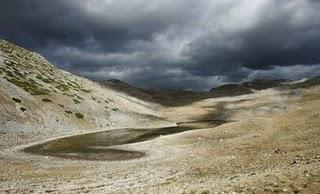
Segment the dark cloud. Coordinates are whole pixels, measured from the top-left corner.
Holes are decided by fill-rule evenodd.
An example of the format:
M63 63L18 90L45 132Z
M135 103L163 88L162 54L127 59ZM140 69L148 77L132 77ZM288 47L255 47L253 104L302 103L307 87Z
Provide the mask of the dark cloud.
M319 62L320 58L317 54L320 49L320 20L317 19L320 15L317 11L320 7L319 4L313 5L304 1L265 1L263 8L258 13L254 15L249 24L245 21L234 25L232 30L219 29L219 32L210 32L205 34L191 43L191 50L188 54L192 55L196 59L197 63L202 65L207 69L210 74L214 70L219 74L231 70L237 69L242 66L254 69L270 69L274 66L287 66L301 64L313 64ZM191 69L196 67L192 65Z
M202 90L227 82L237 82L260 77L276 78L281 76L288 78L300 78L314 75L314 70L319 69L320 57L319 53L320 49L320 3L315 0L249 0L245 1L223 0L214 1L204 0L156 0L152 1L138 0L123 1L113 0L59 0L55 1L43 0L22 1L18 0L2 0L0 4L0 37L39 52L60 67L80 75L96 79L118 78L145 87L180 88Z

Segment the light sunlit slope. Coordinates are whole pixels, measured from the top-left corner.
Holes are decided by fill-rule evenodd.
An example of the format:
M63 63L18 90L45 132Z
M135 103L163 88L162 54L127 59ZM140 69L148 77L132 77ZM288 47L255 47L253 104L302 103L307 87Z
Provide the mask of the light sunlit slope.
M158 105L147 103L137 99L110 89L104 88L94 82L87 79L76 76L57 68L40 55L14 45L4 40L0 40L0 124L1 142L2 146L7 143L14 145L26 139L44 136L60 135L77 132L86 132L127 126L129 123L134 126L134 121L148 119L149 116L156 116L155 111Z

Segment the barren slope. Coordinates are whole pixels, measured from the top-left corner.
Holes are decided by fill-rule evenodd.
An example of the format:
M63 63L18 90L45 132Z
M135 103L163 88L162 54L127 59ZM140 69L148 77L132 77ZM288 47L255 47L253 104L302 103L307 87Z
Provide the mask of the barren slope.
M46 137L58 136L66 134L102 130L127 126L128 122L131 126L140 121L143 121L156 116L155 110L160 106L145 102L110 89L107 89L87 79L76 76L55 67L40 55L26 50L0 39L0 127L0 148L19 144L23 142L27 142L31 139L42 139Z
M320 193L320 86L317 78L297 83L292 83L285 87L258 91L245 95L214 98L205 98L182 106L166 107L148 103L110 89L104 89L88 80L74 76L50 66L53 70L46 73L34 62L29 64L30 60L15 53L23 52L15 46L13 52L2 46L1 71L1 126L6 134L1 134L0 173L0 193L27 193L31 192L46 193L183 193L235 192L240 193ZM143 153L143 157L127 160L111 161L79 160L39 155L22 152L21 149L27 147L26 143L36 144L47 141L50 134L58 136L115 127L130 126L125 132L136 127L154 127L188 121L210 120L221 119L234 121L219 126L187 131L123 145L116 144L110 148ZM23 85L12 83L12 78L27 81L28 85L37 84L26 91ZM13 66L2 62L7 58L18 63ZM32 95L35 89L49 94ZM84 119L76 117L75 112L83 113ZM39 75L53 81L44 80L35 76ZM16 66L20 72L24 68L22 75L15 71ZM30 64L36 67L31 70L28 68ZM13 45L2 41L1 45ZM21 111L20 107L25 107L27 111ZM31 58L37 56L28 52ZM53 102L41 101L46 98ZM73 112L64 114L66 109ZM60 91L65 87L69 89L65 91ZM33 142L33 139L42 140Z

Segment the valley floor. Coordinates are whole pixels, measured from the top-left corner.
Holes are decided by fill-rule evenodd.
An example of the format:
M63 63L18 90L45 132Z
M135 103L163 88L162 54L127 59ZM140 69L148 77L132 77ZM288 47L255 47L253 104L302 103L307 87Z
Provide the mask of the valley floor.
M29 154L19 151L26 144L0 150L0 193L26 193L31 192L72 193L201 193L206 191L211 192L263 193L278 192L303 193L319 193L320 189L320 87L315 87L310 89L303 89L278 91L274 89L269 89L252 94L233 97L213 98L200 101L181 107L160 108L160 116L171 123L199 120L218 119L231 120L235 121L216 127L182 132L177 134L169 135L138 143L114 146L116 148L145 152L146 156L136 159L121 161L92 161L63 159L54 157ZM144 123L148 122L148 126L158 127L160 123L149 118L143 122L135 123L136 127L145 127Z

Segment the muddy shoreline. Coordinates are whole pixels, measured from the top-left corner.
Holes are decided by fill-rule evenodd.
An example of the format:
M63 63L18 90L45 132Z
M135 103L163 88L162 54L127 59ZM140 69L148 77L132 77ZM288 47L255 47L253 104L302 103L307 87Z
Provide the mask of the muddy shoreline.
M112 148L112 146L123 145L133 143L143 142L149 140L154 139L160 136L180 133L185 131L216 127L225 123L232 122L225 120L199 120L201 121L183 122L177 123L177 126L172 127L154 128L129 128L84 134L61 138L40 144L34 145L23 149L22 151L29 153L46 156L60 157L61 158L79 160L106 160L111 161L136 159L145 156L144 152L129 150L125 150Z

